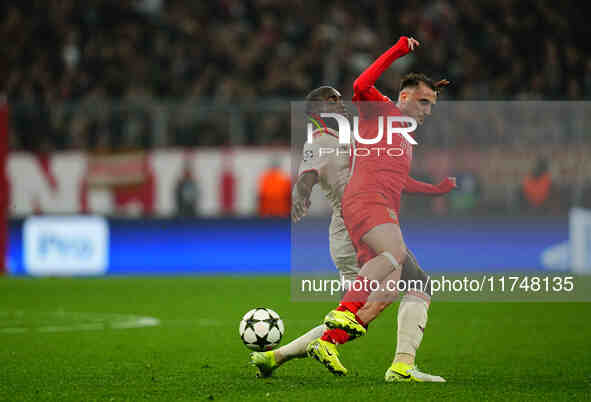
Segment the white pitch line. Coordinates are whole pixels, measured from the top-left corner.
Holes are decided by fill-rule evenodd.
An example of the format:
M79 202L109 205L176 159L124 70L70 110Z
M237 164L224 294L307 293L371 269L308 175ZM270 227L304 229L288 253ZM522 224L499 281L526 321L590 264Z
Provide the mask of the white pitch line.
M53 333L83 331L102 331L108 328L115 329L129 329L156 326L160 325L160 321L156 318L152 317L118 314L101 313L55 312L30 312L16 311L14 312L0 312L0 334L20 334L31 331L43 333ZM28 326L16 327L14 318L5 324L11 325L2 329L2 318L9 318L17 316L21 321L26 319ZM52 322L51 321L63 323L65 325L45 325ZM87 321L78 323L75 321Z
M137 319L124 322L116 322L111 324L110 327L114 329L123 329L136 328L153 326L157 326L161 323L158 319L151 317L138 317Z
M34 330L41 332L62 332L85 331L89 331L104 330L106 326L102 323L92 323L88 324L80 324L69 326L51 326L39 327Z

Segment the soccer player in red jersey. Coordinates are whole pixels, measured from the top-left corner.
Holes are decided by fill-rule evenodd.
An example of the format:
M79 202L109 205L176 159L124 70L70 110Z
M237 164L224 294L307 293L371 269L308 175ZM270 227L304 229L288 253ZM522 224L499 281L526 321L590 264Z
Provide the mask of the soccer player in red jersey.
M355 140L352 145L351 176L342 199L343 217L356 251L361 270L351 289L344 296L338 308L327 315L324 322L328 329L322 337L308 344L307 353L321 362L334 374L344 375L347 371L338 358L336 346L365 333L368 324L394 300L397 288L386 287L401 281L411 281L419 285L407 291L401 301L398 316L398 332L396 353L392 366L386 371L386 381L445 382L443 378L419 372L413 362L425 328L430 300L429 277L421 269L405 244L398 220L402 192L442 195L456 187L455 178L447 178L437 186L416 181L409 176L411 164L413 139L400 134L385 135L377 143L368 144L366 140L376 138L380 129L378 116L411 117L420 125L431 112L440 88L450 84L445 79L436 83L422 74L409 74L402 81L397 102L392 101L377 90L374 84L380 76L396 59L405 55L420 45L414 38L402 37L397 43L382 55L358 77L354 84L353 100L358 102L360 112L359 135L364 141ZM368 286L377 283L379 287Z

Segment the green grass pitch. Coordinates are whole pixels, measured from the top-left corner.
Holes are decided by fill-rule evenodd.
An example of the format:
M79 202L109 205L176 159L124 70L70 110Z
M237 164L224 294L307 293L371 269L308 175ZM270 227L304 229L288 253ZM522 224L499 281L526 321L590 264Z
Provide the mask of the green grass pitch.
M591 303L433 303L427 328L417 362L423 370L447 377L447 384L385 384L383 375L391 360L395 343L395 305L373 323L367 336L342 347L342 361L351 370L348 377L335 378L314 360L302 359L289 362L268 379L255 379L253 368L248 366L248 352L238 337L238 324L242 315L251 308L263 306L276 310L286 323L285 343L319 322L334 303L290 301L288 277L166 277L162 278L42 279L0 278L0 400L108 401L133 400L347 401L424 400L442 401L527 400L591 400ZM75 329L77 315L105 320L111 314L129 314L158 318L159 326L122 329L86 321L83 330Z

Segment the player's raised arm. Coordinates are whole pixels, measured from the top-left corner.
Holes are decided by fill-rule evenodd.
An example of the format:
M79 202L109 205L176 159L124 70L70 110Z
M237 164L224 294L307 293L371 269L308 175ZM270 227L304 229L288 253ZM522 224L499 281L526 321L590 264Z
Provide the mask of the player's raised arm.
M418 181L409 176L408 177L405 187L403 191L409 194L416 194L433 195L433 196L445 194L449 192L453 189L457 187L455 177L448 177L441 182L437 186L432 184Z
M384 71L397 59L405 55L420 45L420 43L413 38L402 36L394 46L393 46L383 54L360 75L355 81L353 85L354 93L360 96L372 87Z

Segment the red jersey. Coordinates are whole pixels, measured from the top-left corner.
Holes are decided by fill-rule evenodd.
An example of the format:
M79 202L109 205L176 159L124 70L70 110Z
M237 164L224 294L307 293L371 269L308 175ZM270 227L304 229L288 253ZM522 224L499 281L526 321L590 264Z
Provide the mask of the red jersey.
M363 144L356 140L352 144L351 175L342 198L342 209L344 221L358 255L359 267L376 256L375 251L362 241L363 236L375 227L384 224L399 224L398 218L402 193L443 194L451 190L455 184L449 177L437 186L412 179L409 175L412 158L412 145L401 133L393 133L389 142L387 132L387 117L402 116L401 112L389 98L381 94L373 85L382 73L393 61L409 52L408 38L402 37L396 44L380 57L355 81L353 101L357 101L360 117L358 130L360 138L370 140L378 137L379 127L379 116L383 117L382 138L375 144Z
M359 123L359 137L366 139L376 138L378 134L379 124L378 116L383 116L383 137L378 143L369 145L354 141L352 150L351 167L352 175L346 190L351 194L374 192L382 193L390 201L395 203L394 208L398 211L400 195L405 188L410 170L412 158L412 146L400 133L393 133L390 143L388 143L387 128L387 117L403 115L394 102L379 92L373 85L382 73L393 61L409 52L407 37L402 37L396 44L379 58L355 80L353 101L359 102L357 106L360 112ZM400 122L393 125L400 127Z

